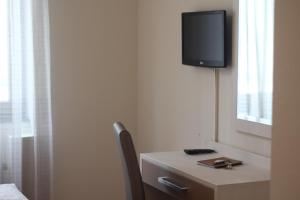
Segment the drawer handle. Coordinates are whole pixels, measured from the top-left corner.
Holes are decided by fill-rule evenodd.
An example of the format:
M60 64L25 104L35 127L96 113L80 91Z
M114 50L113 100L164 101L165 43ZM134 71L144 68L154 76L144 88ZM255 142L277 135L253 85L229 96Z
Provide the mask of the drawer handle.
M186 187L179 183L175 180L169 177L158 177L158 182L163 185L173 190L181 192L186 192L188 189L188 187Z

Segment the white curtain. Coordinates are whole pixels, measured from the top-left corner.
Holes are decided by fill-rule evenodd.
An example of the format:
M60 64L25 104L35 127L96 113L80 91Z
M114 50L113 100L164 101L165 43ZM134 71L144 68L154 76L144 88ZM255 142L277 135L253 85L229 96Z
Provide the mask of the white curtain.
M274 12L274 0L239 0L239 35L238 58L238 96L237 117L240 119L272 125L272 102L273 80L273 46Z
M22 150L22 143L25 137L33 140L34 158L34 177L31 178L34 180L33 196L35 200L47 200L51 198L52 182L52 138L50 90L50 70L49 47L49 35L48 4L47 0L1 0L0 7L0 41L1 45L0 50L1 55L0 60L0 88L0 183L15 183L21 191L22 189L22 172L22 160L24 160Z

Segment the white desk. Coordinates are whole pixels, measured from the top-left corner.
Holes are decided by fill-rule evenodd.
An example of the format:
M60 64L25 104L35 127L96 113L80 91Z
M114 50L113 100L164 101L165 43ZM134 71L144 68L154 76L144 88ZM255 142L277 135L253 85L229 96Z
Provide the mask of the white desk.
M22 193L18 191L18 190L14 184L0 184L0 200L28 200Z
M191 156L184 154L184 152L160 152L156 153L149 153L141 154L141 170L144 183L145 183L158 190L174 197L187 200L231 200L269 200L269 194L270 174L268 170L246 163L243 165L234 167L232 170L220 169L215 169L198 165L197 164L198 160L208 159L223 156L219 154L211 154ZM167 176L175 179L183 185L190 189L185 192L174 191L166 186L158 182L158 178L163 176Z

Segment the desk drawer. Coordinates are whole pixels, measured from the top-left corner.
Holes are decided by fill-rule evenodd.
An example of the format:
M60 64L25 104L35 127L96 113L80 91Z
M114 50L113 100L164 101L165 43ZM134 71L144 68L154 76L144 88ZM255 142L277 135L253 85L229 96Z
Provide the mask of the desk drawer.
M156 165L142 159L142 173L143 181L151 186L160 190L178 199L183 200L214 200L214 191L213 189L203 185L181 176L175 173L168 171L168 170ZM168 177L166 179L163 177Z

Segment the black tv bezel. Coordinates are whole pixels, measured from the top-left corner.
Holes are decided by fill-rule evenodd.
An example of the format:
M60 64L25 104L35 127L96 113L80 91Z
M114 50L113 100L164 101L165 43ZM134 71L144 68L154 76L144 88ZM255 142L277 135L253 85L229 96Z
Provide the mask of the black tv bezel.
M181 15L181 22L182 42L182 64L185 65L196 66L200 67L219 68L226 68L227 64L227 61L226 56L227 58L226 51L226 10L215 10L213 11L207 11L187 12L183 12ZM185 16L198 15L211 15L214 14L223 14L224 21L223 22L223 43L224 41L223 47L223 51L224 57L223 61L215 60L188 60L185 58L184 57L184 28L183 19Z

